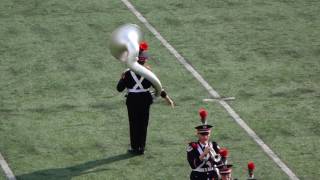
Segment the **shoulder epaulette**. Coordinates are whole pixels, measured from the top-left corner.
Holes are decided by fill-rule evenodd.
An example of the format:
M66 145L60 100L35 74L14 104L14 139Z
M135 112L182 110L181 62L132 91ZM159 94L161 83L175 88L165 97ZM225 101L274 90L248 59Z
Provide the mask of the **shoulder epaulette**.
M196 142L189 142L189 146L193 148L191 149L197 149L198 147L198 143Z

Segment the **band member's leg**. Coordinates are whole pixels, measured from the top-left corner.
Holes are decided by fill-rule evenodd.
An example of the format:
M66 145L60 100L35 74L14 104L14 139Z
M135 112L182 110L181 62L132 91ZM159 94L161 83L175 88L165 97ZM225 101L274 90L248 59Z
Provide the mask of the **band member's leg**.
M138 131L137 121L139 121L139 119L138 119L134 105L133 105L129 103L128 102L127 107L129 120L130 136L130 140L131 148L134 149L138 149L139 146L138 141L139 136Z
M141 125L140 123L140 127L139 130L140 128L139 144L141 149L144 149L146 144L147 131L149 119L149 115L150 105L146 105L143 109L140 110L142 110L140 114L141 115L140 118L141 122L140 120Z

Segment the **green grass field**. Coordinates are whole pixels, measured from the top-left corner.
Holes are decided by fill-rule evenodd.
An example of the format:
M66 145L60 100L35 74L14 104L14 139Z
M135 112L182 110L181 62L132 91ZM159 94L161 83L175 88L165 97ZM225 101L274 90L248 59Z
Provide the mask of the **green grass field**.
M59 180L80 179L128 179L132 180L149 179L169 180L188 179L190 168L187 163L185 150L187 142L195 139L193 127L198 124L197 110L202 106L209 110L209 120L215 127L212 139L216 139L220 145L229 149L231 154L230 160L234 165L234 176L240 179L246 179L246 163L252 159L257 165L256 176L259 179L283 180L288 178L260 148L228 115L217 103L203 103L202 99L210 97L207 92L144 27L127 9L121 1L103 0L1 0L0 5L0 149L18 179L36 180L45 179ZM287 1L210 0L194 1L189 0L181 1L174 0L158 1L137 0L132 2L160 32L204 77L222 96L235 96L237 100L230 102L232 106L249 125L301 179L319 179L320 173L319 139L320 75L320 2L308 0ZM145 38L150 44L151 64L153 71L158 75L168 92L177 103L177 107L173 110L160 101L152 106L148 136L147 153L143 156L133 157L126 154L129 142L127 114L123 94L118 93L115 87L124 66L111 57L108 48L108 39L113 29L127 22L139 24L145 32ZM1 170L0 179L5 179Z

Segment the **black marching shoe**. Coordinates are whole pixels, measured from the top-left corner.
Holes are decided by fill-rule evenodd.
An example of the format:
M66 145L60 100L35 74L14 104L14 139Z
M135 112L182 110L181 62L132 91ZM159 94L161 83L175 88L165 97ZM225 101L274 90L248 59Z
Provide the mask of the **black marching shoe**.
M128 149L128 153L134 155L143 155L144 154L144 150L136 149Z
M143 148L134 149L130 148L132 149L128 149L128 153L129 153L133 155L143 155L145 151Z
M145 152L144 148L139 148L138 153L139 155L143 155Z

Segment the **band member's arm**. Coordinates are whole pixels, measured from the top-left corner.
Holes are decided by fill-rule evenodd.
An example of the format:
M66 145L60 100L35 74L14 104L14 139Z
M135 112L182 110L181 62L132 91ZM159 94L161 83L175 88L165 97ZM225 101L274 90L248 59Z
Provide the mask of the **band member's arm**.
M120 80L119 81L117 85L117 89L120 93L121 92L126 88L125 81L125 73L123 73Z
M187 148L187 159L191 168L194 169L198 167L202 162L202 161L199 157L199 153L197 153L197 151L196 147L193 146L192 143L190 143Z
M220 150L220 148L217 143L218 142L212 141L212 146L215 152L218 154Z
M166 100L167 104L171 106L173 109L175 105L173 101L167 94L163 89L160 94L161 97ZM144 65L145 67L151 71L151 67L149 65L145 64ZM152 85L151 82L150 84Z
M169 104L173 109L175 105L173 101L167 94L163 89L160 94L161 97L165 99L168 104Z
M192 152L188 152L187 155L187 159L191 168L194 169L200 164L201 164L201 160L199 158L195 153L191 151Z

